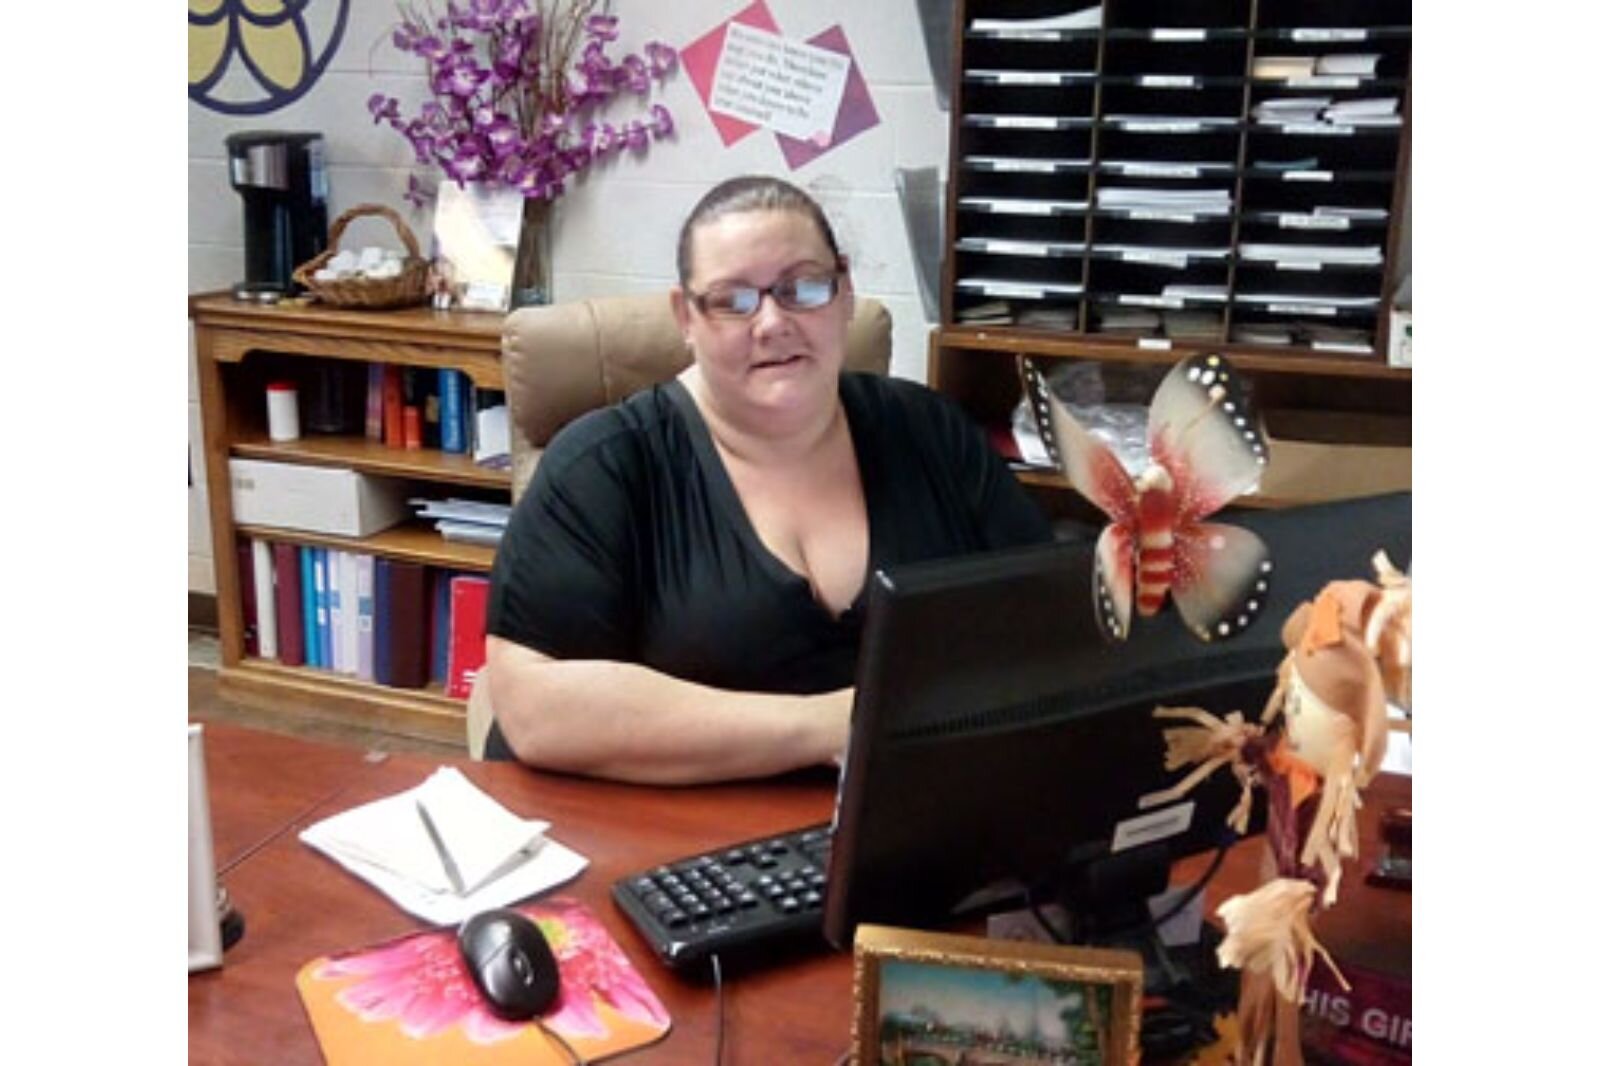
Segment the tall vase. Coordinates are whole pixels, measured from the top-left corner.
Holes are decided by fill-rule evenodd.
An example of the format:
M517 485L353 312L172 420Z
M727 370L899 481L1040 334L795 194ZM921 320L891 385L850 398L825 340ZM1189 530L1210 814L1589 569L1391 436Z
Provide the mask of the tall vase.
M548 304L553 301L552 235L551 228L553 203L547 199L525 198L523 202L518 241L513 264L510 301L511 308Z

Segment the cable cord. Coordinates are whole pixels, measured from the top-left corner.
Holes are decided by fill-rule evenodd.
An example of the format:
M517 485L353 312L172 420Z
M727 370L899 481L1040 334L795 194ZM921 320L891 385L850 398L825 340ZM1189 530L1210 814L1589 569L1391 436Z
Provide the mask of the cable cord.
M716 1035L714 1064L721 1066L723 1059L724 1021L724 996L722 976L719 956L713 953L710 958L716 993Z
M587 1062L577 1050L553 1028L536 1019L536 1023L541 1031L557 1045L566 1056L572 1066L588 1066Z
M1209 865L1199 879L1188 887L1180 897L1164 911L1135 927L1128 935L1132 937L1141 937L1155 932L1187 907L1205 888L1214 877L1237 838L1232 837L1217 848ZM1040 927L1058 944L1067 944L1072 942L1045 916L1031 888L1025 891L1025 898L1028 909Z

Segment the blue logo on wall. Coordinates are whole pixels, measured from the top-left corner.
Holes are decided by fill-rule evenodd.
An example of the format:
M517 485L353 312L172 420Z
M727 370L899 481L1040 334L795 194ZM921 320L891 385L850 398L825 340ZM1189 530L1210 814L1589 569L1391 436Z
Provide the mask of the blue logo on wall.
M258 115L275 111L299 99L316 83L340 45L348 16L349 0L188 0L189 99L209 109L230 115Z

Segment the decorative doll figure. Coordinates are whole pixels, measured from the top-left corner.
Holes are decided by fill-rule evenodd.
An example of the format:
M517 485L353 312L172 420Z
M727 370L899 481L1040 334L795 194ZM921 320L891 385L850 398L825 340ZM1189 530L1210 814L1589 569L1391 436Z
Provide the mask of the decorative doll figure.
M1356 819L1360 791L1379 770L1388 741L1387 699L1410 704L1410 583L1381 553L1373 562L1380 582L1344 581L1328 584L1311 603L1300 604L1282 628L1287 653L1259 725L1247 722L1237 710L1220 719L1198 708L1156 708L1155 716L1194 722L1166 731L1168 770L1195 764L1195 769L1175 787L1141 798L1142 808L1176 800L1225 763L1232 767L1242 795L1228 822L1241 833L1248 821L1252 785L1262 785L1268 798L1268 881L1255 891L1229 900L1218 909L1228 931L1218 953L1222 963L1243 969L1239 1017L1241 1063L1264 1064L1270 1046L1273 1066L1300 1066L1299 1007L1315 955L1333 964L1311 933L1311 915L1336 901L1343 859L1356 855Z

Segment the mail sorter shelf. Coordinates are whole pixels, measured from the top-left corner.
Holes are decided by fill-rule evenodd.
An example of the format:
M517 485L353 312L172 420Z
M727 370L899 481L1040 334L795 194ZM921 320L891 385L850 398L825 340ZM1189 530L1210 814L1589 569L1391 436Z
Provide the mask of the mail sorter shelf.
M1409 32L1392 32L1393 5L1257 0L1181 7L1149 0L1111 0L1099 14L1104 26L1051 24L1089 19L1088 9L1041 18L1037 5L991 0L960 6L957 65L962 77L952 119L945 321L994 328L1038 329L1137 342L1118 307L1220 315L1207 333L1221 343L1277 348L1337 342L1344 354L1375 354L1384 339L1394 212L1405 141L1403 102L1409 74Z
M264 411L264 383L280 375L303 379L311 366L344 365L352 378L364 375L355 364L387 364L429 373L450 368L482 389L504 389L500 352L502 316L412 309L376 312L287 303L266 307L234 301L227 293L190 297L189 312L193 323L205 453L221 655L219 682L224 695L242 702L457 742L463 740L464 702L433 688L395 688L318 668L295 666L246 654L239 550L251 541L335 549L425 567L425 574L487 574L495 554L492 548L449 541L415 520L363 537L343 537L257 525L240 525L234 520L228 459L268 460L300 466L346 469L436 494L509 502L509 474L475 464L464 454L383 446L351 432L316 433L303 414L300 440L280 443L267 439Z

